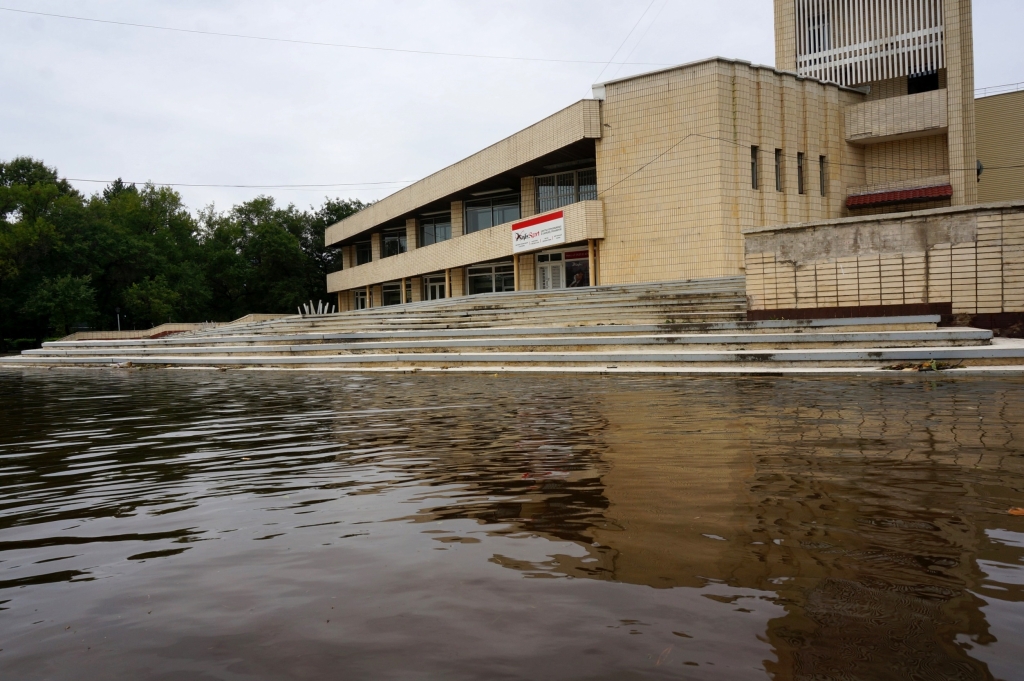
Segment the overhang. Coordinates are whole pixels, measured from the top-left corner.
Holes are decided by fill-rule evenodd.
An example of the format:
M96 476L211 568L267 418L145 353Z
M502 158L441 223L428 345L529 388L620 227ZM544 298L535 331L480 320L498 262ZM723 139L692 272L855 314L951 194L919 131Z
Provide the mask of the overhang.
M545 119L455 164L433 174L371 205L358 213L328 228L325 235L326 245L336 244L409 214L429 204L452 196L497 175L508 172L585 139L601 138L600 102L593 100L582 100Z

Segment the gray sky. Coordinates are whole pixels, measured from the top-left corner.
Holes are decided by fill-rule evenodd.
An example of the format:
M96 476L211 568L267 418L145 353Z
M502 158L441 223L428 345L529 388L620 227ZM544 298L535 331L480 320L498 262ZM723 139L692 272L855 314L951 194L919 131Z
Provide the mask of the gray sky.
M263 193L302 207L320 204L325 196L378 200L402 186L367 184L414 180L454 162L588 95L604 64L554 63L404 54L181 33L0 12L0 160L30 154L72 178L204 184L274 185L347 183L358 186L303 190L209 187L178 187L191 209L214 203L220 210ZM627 40L616 61L676 64L717 55L773 64L772 0L529 0L174 0L0 0L1 7L196 30L403 49L604 62ZM1024 24L1022 0L975 0L976 86L981 87L1024 81L1024 53L1018 31ZM614 64L604 69L602 80L658 67ZM86 194L101 190L102 184L75 182Z

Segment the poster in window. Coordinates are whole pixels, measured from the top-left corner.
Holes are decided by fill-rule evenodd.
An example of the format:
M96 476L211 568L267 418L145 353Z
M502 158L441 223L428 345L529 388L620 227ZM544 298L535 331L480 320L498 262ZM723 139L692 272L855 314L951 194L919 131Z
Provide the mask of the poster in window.
M589 261L585 259L581 260L566 260L565 266L566 287L570 288L590 286L589 275Z

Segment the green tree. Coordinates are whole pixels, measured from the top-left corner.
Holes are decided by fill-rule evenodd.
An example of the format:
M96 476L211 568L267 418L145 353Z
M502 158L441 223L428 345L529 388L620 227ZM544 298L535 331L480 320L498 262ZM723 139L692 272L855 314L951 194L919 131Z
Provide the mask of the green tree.
M136 323L146 324L153 326L172 321L174 311L181 295L172 289L163 275L158 275L153 278L148 278L133 284L128 288L124 295L125 308Z
M23 310L29 316L44 316L48 319L50 326L61 336L65 335L72 324L89 322L96 313L95 304L95 291L90 285L91 278L87 275L80 278L68 275L51 279L45 277L25 304Z

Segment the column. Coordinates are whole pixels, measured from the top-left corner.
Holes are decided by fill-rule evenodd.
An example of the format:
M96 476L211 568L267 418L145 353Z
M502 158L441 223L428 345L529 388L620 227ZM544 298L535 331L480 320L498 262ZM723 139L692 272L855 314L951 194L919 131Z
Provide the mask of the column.
M595 243L593 239L588 239L588 261L589 283L590 286L596 286L597 278L595 251Z
M774 0L775 30L775 44L776 52L775 65L776 69L784 71L796 71L796 33L795 10L796 0Z
M537 213L536 200L536 182L533 176L521 178L521 213L523 218L531 217Z
M342 270L345 270L355 266L354 253L354 246L344 246L341 248L342 254Z
M464 235L464 224L463 201L453 201L451 205L452 237L453 238Z
M412 284L411 297L411 302L418 302L422 300L423 288L422 277L413 277L411 280Z
M416 218L408 218L406 222L407 250L410 251L414 250L419 247L418 242L418 222Z
M974 65L971 0L944 0L945 46L947 73L949 163L951 184L953 188L952 205L972 205L978 202L977 191L974 86Z
M407 302L406 297L406 278L400 278L400 300L401 304L405 304Z
M520 281L520 271L519 254L513 254L514 282L514 290L517 292L521 290Z
M381 234L378 232L371 234L371 261L375 262L381 260L382 246Z

